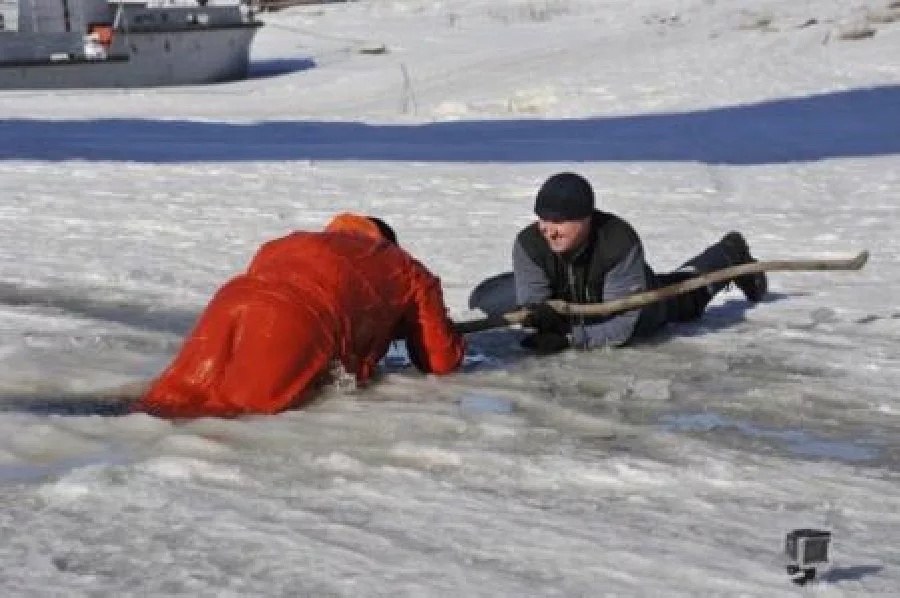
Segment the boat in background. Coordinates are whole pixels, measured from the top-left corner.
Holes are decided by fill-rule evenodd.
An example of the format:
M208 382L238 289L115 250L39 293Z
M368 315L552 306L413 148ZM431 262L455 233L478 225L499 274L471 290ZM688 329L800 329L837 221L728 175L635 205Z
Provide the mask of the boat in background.
M261 24L250 6L238 0L221 0L217 3L201 0L0 0L0 89L111 88L120 88L203 84L242 79L247 76L251 43Z

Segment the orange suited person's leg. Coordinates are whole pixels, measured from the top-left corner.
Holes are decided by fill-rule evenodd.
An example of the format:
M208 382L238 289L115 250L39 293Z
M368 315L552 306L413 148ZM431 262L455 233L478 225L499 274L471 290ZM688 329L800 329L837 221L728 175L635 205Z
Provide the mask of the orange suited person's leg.
M304 306L299 306L251 292L237 292L227 289L218 294L207 308L173 362L134 409L163 417L235 416L248 413L275 413L297 405L307 398L328 367L334 351L334 335L324 327L316 313Z
M327 373L335 349L333 332L325 327L316 313L307 307L265 304L248 305L239 327L238 338L234 339L231 361L217 382L216 389L219 400L244 413L276 413L298 405L307 399L318 383Z

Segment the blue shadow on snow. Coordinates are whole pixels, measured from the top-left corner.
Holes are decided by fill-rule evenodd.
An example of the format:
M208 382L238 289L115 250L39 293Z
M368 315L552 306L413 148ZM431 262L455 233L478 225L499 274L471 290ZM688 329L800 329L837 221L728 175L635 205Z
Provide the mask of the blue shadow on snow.
M880 565L859 565L861 566L838 567L834 567L827 571L821 578L821 580L830 583L835 583L843 581L861 581L865 576L874 575L880 573L884 567Z
M833 158L900 154L900 84L685 112L558 120L523 119L458 121L409 125L372 125L352 122L272 121L248 124L146 119L56 120L0 120L0 160L86 160L161 163L209 161L344 160L475 162L692 161L710 164L749 165L809 161ZM257 76L268 76L263 68Z
M275 59L251 62L248 75L248 79L259 79L279 76L305 70L309 70L316 67L316 63L312 60L307 58L299 59Z

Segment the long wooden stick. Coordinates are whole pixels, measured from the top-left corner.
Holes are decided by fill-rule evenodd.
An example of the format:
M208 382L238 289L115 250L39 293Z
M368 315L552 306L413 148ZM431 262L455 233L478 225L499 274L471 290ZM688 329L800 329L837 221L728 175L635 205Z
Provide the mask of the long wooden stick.
M851 271L860 270L868 261L869 251L863 250L856 257L845 259L804 259L759 261L729 267L707 273L667 286L631 295L616 300L591 304L578 304L555 300L547 302L558 312L567 315L607 316L641 307L718 282L727 281L743 275L774 271ZM454 323L454 329L461 333L470 333L522 323L529 313L525 308L500 315L473 320Z

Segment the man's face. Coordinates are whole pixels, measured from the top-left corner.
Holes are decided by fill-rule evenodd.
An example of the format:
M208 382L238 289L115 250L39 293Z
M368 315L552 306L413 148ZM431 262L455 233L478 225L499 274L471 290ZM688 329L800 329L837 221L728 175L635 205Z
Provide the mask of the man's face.
M554 221L538 219L539 230L553 252L559 254L568 252L580 246L588 237L591 225L591 216L578 220Z

